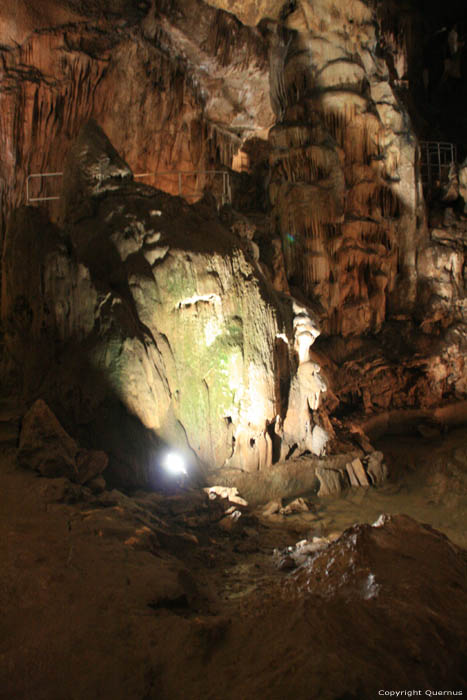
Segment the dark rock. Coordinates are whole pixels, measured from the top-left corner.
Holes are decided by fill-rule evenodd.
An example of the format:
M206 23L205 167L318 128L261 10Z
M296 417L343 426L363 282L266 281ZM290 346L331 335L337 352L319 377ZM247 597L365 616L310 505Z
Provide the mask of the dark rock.
M253 553L259 551L258 541L253 538L246 538L248 539L243 539L236 543L234 547L234 551L241 553Z
M106 483L105 478L99 475L87 482L86 486L91 489L94 494L98 494L103 492L106 487Z
M426 439L434 439L439 438L441 434L441 430L440 426L437 426L433 424L425 423L420 423L417 427L418 432Z
M238 510L233 510L233 511L220 520L218 524L219 527L226 532L231 533L235 531L240 531L245 523L243 521L241 512Z
M76 442L68 435L45 402L39 398L24 416L21 430L17 460L20 466L38 471L42 476L53 477L64 476L73 480L77 479L78 474L76 460L78 449Z
M95 480L92 490L98 493L105 489L105 481L97 479L106 468L108 464L108 456L105 452L79 448L76 442L63 428L56 417L44 401L39 399L33 405L24 417L21 430L19 448L17 455L17 461L20 466L36 470L43 476L51 478L63 477L82 485Z
M81 484L85 484L101 474L108 467L108 457L106 453L102 451L79 449L76 458L78 472L76 480Z
M290 570L295 569L297 565L294 559L290 556L286 556L281 558L280 558L277 564L277 568L282 571L286 571Z
M61 503L72 504L81 501L83 497L83 489L78 485L72 482L68 479L64 477L46 479L41 485L40 492L42 497L46 503Z

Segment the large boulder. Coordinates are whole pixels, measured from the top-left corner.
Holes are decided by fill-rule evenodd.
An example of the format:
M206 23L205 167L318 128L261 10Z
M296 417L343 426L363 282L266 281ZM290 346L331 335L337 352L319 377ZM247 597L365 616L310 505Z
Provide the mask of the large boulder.
M76 460L78 449L77 443L68 434L63 428L56 417L43 400L37 400L24 416L21 429L17 459L19 465L25 467L34 469L39 472L42 476L53 477L65 476L75 481L78 475Z
M32 275L25 269L16 284L15 271L26 262L20 258L20 244L33 239L35 215L26 210L11 220L6 243L3 312L9 331L6 343L12 361L31 356L31 343L43 338L28 377L22 376L25 394L39 388L63 421L96 446L110 450L113 475L128 484L153 484L165 443L182 450L195 469L204 464L212 469L226 464L249 471L267 468L272 462L272 444L268 429L288 399L287 373L290 369L287 346L292 339L293 299L277 295L255 261L248 244L232 234L223 226L214 208L204 202L190 207L185 201L133 181L132 173L93 121L84 128L68 156L64 174L64 228L53 228L43 255L37 244ZM28 307L28 343L23 329L16 330L18 299Z
M41 476L50 477L65 477L80 484L85 484L100 476L108 466L108 455L102 451L79 448L76 442L64 429L52 411L43 400L39 399L32 405L23 418L17 455L17 463L22 467L36 470Z

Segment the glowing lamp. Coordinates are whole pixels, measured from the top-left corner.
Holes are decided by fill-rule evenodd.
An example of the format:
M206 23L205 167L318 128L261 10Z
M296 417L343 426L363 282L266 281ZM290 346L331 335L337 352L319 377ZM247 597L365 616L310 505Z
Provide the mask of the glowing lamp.
M185 461L182 456L178 453L174 452L168 452L164 457L162 461L162 465L165 470L171 475L175 477L178 476L187 475L187 469L186 471Z

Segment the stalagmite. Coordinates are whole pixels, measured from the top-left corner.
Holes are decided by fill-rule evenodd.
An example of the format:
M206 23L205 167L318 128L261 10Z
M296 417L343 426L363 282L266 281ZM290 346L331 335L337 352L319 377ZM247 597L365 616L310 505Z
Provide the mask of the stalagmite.
M320 406L321 395L327 391L327 385L322 376L320 365L310 359L310 348L320 334L320 330L316 319L310 310L295 302L293 306L295 314L293 321L295 343L294 347L298 354L299 364L296 374L292 381L290 391L288 408L283 427L283 440L282 453L285 454L292 445L297 445L301 451L307 450L314 454L319 456L323 454L329 436L325 429L315 421L315 414Z

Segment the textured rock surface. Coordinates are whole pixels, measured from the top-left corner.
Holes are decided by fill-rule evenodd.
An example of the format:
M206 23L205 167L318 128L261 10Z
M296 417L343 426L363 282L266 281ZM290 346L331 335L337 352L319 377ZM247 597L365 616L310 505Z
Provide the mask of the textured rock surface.
M256 471L293 453L372 449L361 427L382 411L386 417L401 409L428 410L466 397L465 225L461 201L443 202L427 219L422 196L417 140L407 109L418 120L400 81L416 83L417 33L414 10L391 3L304 1L281 6L272 1L150 3L45 1L36 9L22 1L0 10L2 70L0 140L5 156L0 165L2 237L8 212L24 200L26 175L39 171L66 171L63 179L30 180L30 194L64 193L63 198L46 205L55 227L42 212L15 211L2 250L2 333L5 339L3 379L10 391L25 390L35 399L46 384L53 407L68 428L87 429L90 443L117 442L131 473L144 480L153 467L147 455L159 449L153 434L191 449L207 464ZM205 186L220 202L222 183L203 171L220 167L238 169L230 174L235 211L223 210L221 219L237 238L226 244L225 231L205 204L195 214L180 202L152 200L143 181L182 195L192 202ZM69 149L91 115L104 128L116 151L102 137L89 151L83 141ZM463 194L465 176L460 167L455 190ZM133 172L152 174L134 185ZM84 378L70 383L70 366ZM265 277L277 291L296 297L273 296ZM198 170L198 176L178 175L179 170ZM26 338L33 339L39 351L32 354ZM44 379L42 367L57 368ZM140 435L138 421L149 431Z
M76 442L67 434L54 415L43 401L37 401L31 408L24 417L21 430L17 459L20 465L37 470L41 475L51 477L65 476L71 479L76 479L77 475L76 457L78 450Z
M30 173L62 172L66 155L81 126L94 116L135 172L151 174L143 180L174 194L178 192L177 170L204 171L224 163L230 165L233 150L245 135L263 134L274 121L268 94L269 68L266 41L258 30L242 26L233 16L196 0L192 2L153 4L149 2L65 2L45 0L36 7L24 0L4 3L0 11L1 47L0 144L3 157L0 165L2 230L11 207L24 203L27 177ZM59 192L59 179L31 180L31 197ZM202 174L183 177L184 194L202 190L209 178ZM57 209L52 205L53 216L59 215Z
M108 457L105 452L93 450L79 449L77 443L67 433L44 401L38 399L25 415L22 422L17 455L17 461L20 466L38 471L42 476L53 478L58 477L65 477L80 484L85 484L102 474L108 466Z
M371 700L381 687L451 689L465 688L466 618L465 553L437 532L404 516L383 519L379 527L360 525L347 529L336 542L321 540L319 551L304 551L304 564L292 574L276 569L271 549L296 543L272 528L255 527L262 552L244 554L240 550L255 536L242 528L225 536L218 523L223 512L208 506L206 494L163 495L142 493L131 499L116 490L67 505L70 494L64 479L43 480L13 468L2 458L0 469L0 555L0 592L3 631L0 683L6 697L34 696L38 700L62 700L64 687L72 689L77 700L96 696L127 700L186 697L254 700L260 697L329 700L346 695ZM236 660L234 681L232 675L232 658Z
M270 195L284 243L288 275L321 305L325 332L347 335L379 330L386 317L386 307L402 304L406 310L414 303L416 290L415 252L424 228L416 224L416 217L424 218L420 204L421 193L414 170L416 148L407 115L392 89L386 64L378 55L378 42L372 9L361 1L351 2L302 2L283 20L287 38L283 43L282 66L277 65L276 110L278 120L269 135L272 147Z
M267 467L272 461L272 443L266 427L273 422L282 402L275 376L277 359L274 350L277 335L286 333L286 320L292 316L292 299L278 300L249 255L225 229L209 207L191 209L182 201L132 181L131 172L95 124L87 125L70 153L65 174L65 229L60 231L43 222L53 232L45 237L46 245L38 243L35 217L23 211L12 221L6 240L3 274L4 286L3 314L6 330L6 345L13 374L21 374L26 392L34 392L38 385L71 423L99 423L102 401L118 402L147 429L182 449L191 449L201 461L212 467L227 464L251 471ZM23 251L30 242L35 248L32 276L23 265ZM18 360L29 356L28 344L38 340L38 350L26 373ZM149 464L140 465L134 477L148 479ZM43 378L44 363L53 359L58 364Z

